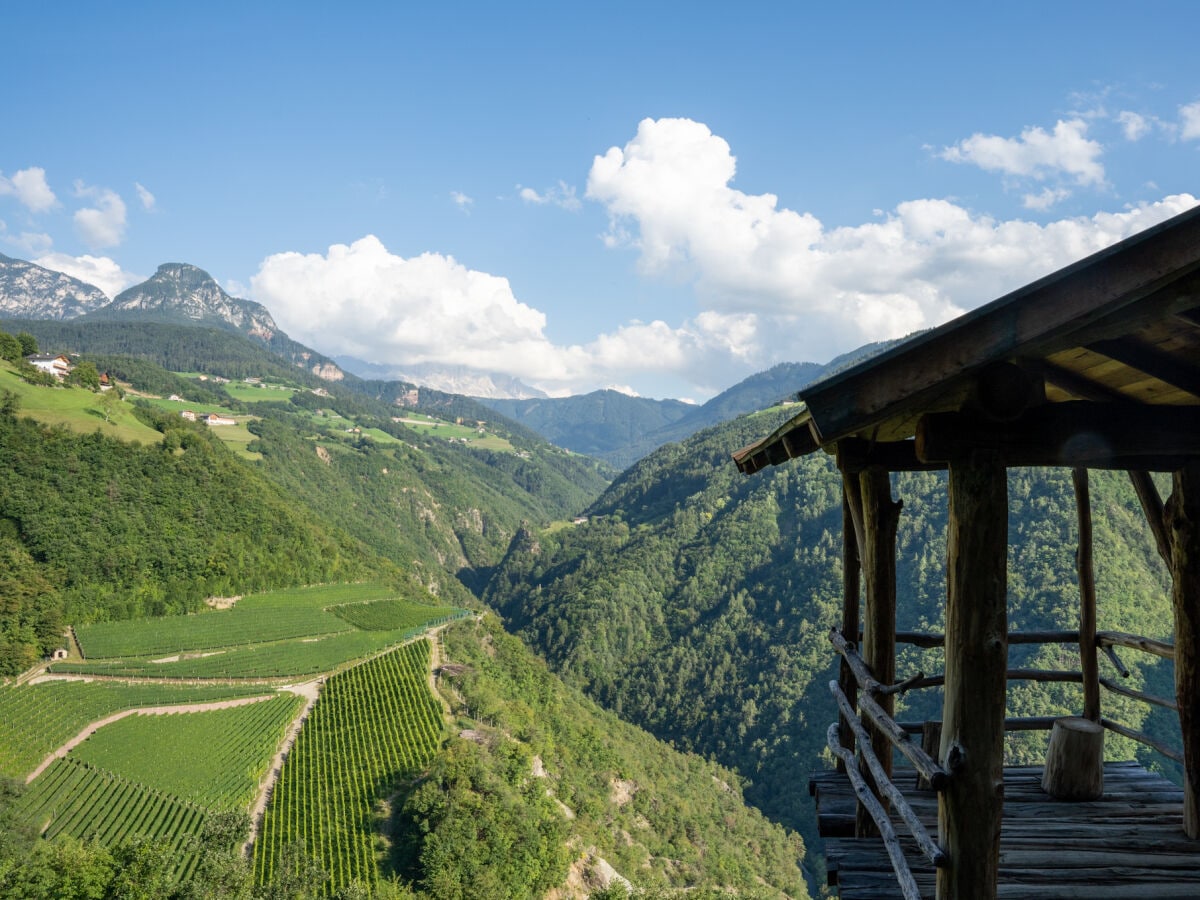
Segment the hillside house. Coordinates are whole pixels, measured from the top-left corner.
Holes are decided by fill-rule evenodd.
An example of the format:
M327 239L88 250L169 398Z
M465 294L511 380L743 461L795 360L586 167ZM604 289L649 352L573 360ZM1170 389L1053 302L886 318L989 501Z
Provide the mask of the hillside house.
M771 434L733 455L744 474L820 450L835 456L843 484L843 612L830 640L841 661L839 679L829 685L840 713L826 737L839 769L811 777L831 883L843 898L890 897L972 900L1037 897L1142 898L1200 896L1200 206L802 390L800 412ZM1010 632L1007 611L1007 469L1052 465L1072 469L1078 526L1079 629L1065 632ZM1090 469L1126 471L1172 582L1173 641L1098 630L1089 479ZM892 497L891 472L945 470L949 510L944 634L897 632L896 531L902 505ZM1007 716L1008 682L1069 681L1083 686L1079 716ZM1154 654L1174 662L1175 697L1152 697L1099 674L1101 653L1122 673L1117 648ZM1102 698L1114 694L1177 712L1184 746L1179 750L1104 715ZM1121 734L1179 762L1185 771L1182 790L1134 763L1103 760L1104 733ZM1053 643L1078 649L1078 672L1010 669L1009 646ZM1005 768L1004 734L1018 729L1051 732L1044 766ZM893 718L896 693L941 687L941 721L902 723ZM897 674L896 643L941 649L944 674ZM1164 501L1151 474L1170 477L1171 493ZM897 755L909 764L892 770Z
M72 368L69 357L64 354L33 354L25 357L26 361L39 370L55 376L60 380L65 378L70 372Z
M182 418L189 421L196 421L197 417L195 412L191 410L184 410L180 412L181 419Z
M205 424L211 427L220 426L232 426L237 424L236 420L229 417L225 417L215 413L204 414L201 421Z

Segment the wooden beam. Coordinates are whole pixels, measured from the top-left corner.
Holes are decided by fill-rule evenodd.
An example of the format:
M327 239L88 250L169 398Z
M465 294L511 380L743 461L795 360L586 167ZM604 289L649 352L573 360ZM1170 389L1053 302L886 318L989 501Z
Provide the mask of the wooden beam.
M1089 349L1108 358L1122 363L1174 387L1200 398L1200 367L1165 353L1133 337L1123 337L1096 342L1089 345Z
M1044 380L1075 396L1079 399L1105 403L1129 401L1129 397L1119 391L1093 381L1080 374L1050 362L1042 360L1039 364Z
M1006 690L1007 638L1007 476L999 456L984 453L951 462L949 475L948 580L944 699L941 762L951 773L950 783L939 796L939 844L946 850L951 863L937 874L937 900L996 900L1003 793L1003 746Z
M862 508L863 538L860 550L866 598L862 655L877 681L889 686L895 679L895 639L896 603L895 546L898 521L902 504L892 499L889 473L881 469L869 469L859 474ZM887 736L871 726L872 748L890 778L892 754ZM860 808L859 826L863 829L861 837L874 833L874 824ZM890 718L894 711L894 697L888 695L880 698L880 703ZM873 780L864 765L864 777Z
M1006 465L1106 466L1120 459L1127 465L1140 458L1200 459L1200 407L1089 403L1081 400L1043 405L1031 410L1011 423L996 423L968 413L935 413L922 416L916 429L916 454L924 462L952 461L972 450L988 450L1000 453Z
M1173 491L1166 504L1166 522L1171 548L1172 591L1175 626L1175 687L1183 742L1184 772L1184 800L1183 829L1190 838L1200 838L1200 462L1178 470L1173 477Z
M1164 561L1169 567L1171 552L1164 517L1164 505L1149 472L1131 469L1129 475L1155 541L1157 550Z
M1084 702L1083 717L1094 723L1099 722L1101 714L1100 706L1099 671L1096 637L1097 624L1096 589L1093 559L1092 517L1088 473L1085 468L1074 468L1072 474L1076 503L1079 537L1076 555L1076 565L1080 589L1079 632L1079 646L1083 686Z
M1097 635L1098 644L1102 647L1121 646L1139 650L1165 659L1172 660L1176 658L1175 644L1157 640L1138 635L1112 631L1099 631Z
M844 640L857 643L860 623L860 563L857 538L848 485L852 481L857 488L859 476L844 474L842 479L843 489L842 519L843 527L843 609L841 635ZM843 656L839 668L839 684L843 693L849 700L852 706L857 703L857 682L847 660ZM852 754L855 750L855 733L848 723L842 723L839 732L839 743ZM840 772L844 767L845 763L839 755L837 764ZM857 496L853 502L861 504L861 498Z
M839 468L844 472L856 473L872 467L879 467L892 472L903 471L931 471L944 469L945 465L941 463L927 463L917 459L915 445L912 440L892 441L870 441L855 437L849 437L837 442L837 456Z

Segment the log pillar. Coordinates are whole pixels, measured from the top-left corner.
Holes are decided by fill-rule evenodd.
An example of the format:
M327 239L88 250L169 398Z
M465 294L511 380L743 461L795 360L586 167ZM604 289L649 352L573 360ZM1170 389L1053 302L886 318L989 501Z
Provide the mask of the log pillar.
M1165 506L1166 529L1169 538L1175 632L1175 685L1182 736L1185 771L1183 825L1185 833L1192 839L1200 838L1200 678L1200 463L1193 462L1174 473L1172 493Z
M892 499L889 473L883 469L871 468L860 473L863 541L859 549L865 585L866 603L862 655L876 680L886 685L895 682L896 579L895 572L897 525L902 504ZM888 739L864 717L864 723L872 737L871 746L889 779L892 771L892 747ZM856 836L867 836L877 834L874 822L860 804L856 824ZM894 710L894 696L890 694L875 698L890 716ZM859 767L874 787L874 782L864 764ZM880 798L886 809L887 800Z
M980 452L949 463L948 588L945 637L945 689L940 759L951 775L947 788L939 796L939 842L949 857L947 867L937 869L937 900L993 900L996 896L1003 795L1003 749L1007 656L1007 478L1004 464L996 453Z
M1093 559L1092 521L1088 472L1086 468L1075 468L1072 473L1076 499L1079 539L1076 556L1076 565L1080 589L1079 644L1084 701L1083 718L1099 724L1101 716L1098 652L1096 640L1097 622L1096 593Z
M844 640L854 645L858 643L860 620L860 568L858 532L861 528L861 498L857 474L843 473L843 608L841 634ZM848 662L842 657L839 669L839 686L853 708L857 705L857 682ZM850 725L839 716L839 743L850 752L855 751L855 734ZM840 756L837 763L837 771L845 771L845 763Z

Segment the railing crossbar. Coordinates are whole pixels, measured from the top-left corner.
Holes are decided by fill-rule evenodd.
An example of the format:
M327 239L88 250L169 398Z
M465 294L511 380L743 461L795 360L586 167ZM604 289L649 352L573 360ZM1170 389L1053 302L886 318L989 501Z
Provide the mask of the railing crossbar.
M904 795L890 779L872 748L869 736L856 715L848 699L836 681L831 681L829 686L843 717L856 736L860 754L870 771L878 788L890 800L905 823L920 849L935 867L944 867L947 862L946 854L936 843L922 824Z
M921 895L890 819L882 806L858 771L853 753L842 747L838 739L838 725L834 722L827 731L827 743L834 754L844 762L851 785L859 801L871 816L878 828L905 900L921 900Z

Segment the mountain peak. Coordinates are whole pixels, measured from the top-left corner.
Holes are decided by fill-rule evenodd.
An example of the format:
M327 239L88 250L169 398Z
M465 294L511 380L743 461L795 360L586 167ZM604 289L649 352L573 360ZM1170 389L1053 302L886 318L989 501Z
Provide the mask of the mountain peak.
M108 304L108 298L100 289L64 273L51 270L33 263L13 258L0 254L0 317L65 320L74 318Z
M255 302L232 297L226 293L209 273L191 264L176 262L162 263L151 278L122 292L109 304L97 313L97 317L127 316L176 323L203 323L231 329L267 341L278 331L278 327L265 307Z

